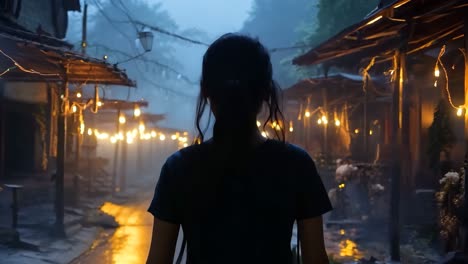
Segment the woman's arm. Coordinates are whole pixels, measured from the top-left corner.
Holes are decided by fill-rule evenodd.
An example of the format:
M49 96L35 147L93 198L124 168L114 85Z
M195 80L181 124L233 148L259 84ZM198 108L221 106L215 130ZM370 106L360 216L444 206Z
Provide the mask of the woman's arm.
M320 215L319 217L311 218L298 221L298 234L300 239L301 247L302 258L303 264L328 264L329 262L324 243L323 228L323 223L322 218Z
M154 221L152 235L152 239L149 253L146 264L172 264L174 256L179 230L179 224L174 224L154 218Z

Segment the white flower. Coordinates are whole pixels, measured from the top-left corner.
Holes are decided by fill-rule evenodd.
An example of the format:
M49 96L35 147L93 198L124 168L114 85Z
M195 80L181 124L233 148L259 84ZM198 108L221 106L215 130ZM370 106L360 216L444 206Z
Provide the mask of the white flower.
M460 180L460 176L459 173L455 172L449 172L445 174L443 178L439 180L439 183L442 184L446 183L448 181L453 184L454 183L458 182Z
M380 184L375 184L371 186L371 189L374 191L384 191L385 189L385 187Z

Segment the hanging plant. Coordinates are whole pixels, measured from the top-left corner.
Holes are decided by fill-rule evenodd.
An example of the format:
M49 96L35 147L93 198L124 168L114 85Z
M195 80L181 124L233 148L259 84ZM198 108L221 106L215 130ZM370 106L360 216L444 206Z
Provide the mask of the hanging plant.
M444 100L440 100L438 104L435 109L434 115L433 122L429 128L429 144L428 148L427 153L429 157L429 164L432 169L437 169L440 164L440 155L442 152L445 153L447 158L450 157L450 152L452 148L456 141L455 135L452 129L451 118L451 114L448 103Z

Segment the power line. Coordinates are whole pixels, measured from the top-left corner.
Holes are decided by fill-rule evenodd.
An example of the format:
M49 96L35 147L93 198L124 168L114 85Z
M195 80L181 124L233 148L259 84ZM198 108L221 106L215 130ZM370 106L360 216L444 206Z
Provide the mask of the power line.
M184 41L189 42L193 44L201 45L205 46L209 46L209 44L196 40L174 33L170 32L166 30L156 26L150 25L146 23L139 21L138 22L137 20L133 22L135 23L142 26L166 35L173 36L171 37L177 38Z
M192 80L184 74L174 68L170 66L153 59L151 59L141 56L144 54L135 55L137 56L132 56L132 55L120 50L113 49L101 44L93 44L95 45L91 45L91 47L99 47L111 52L117 53L126 57L130 59L135 59L158 66L176 74L183 80L192 85L198 85L198 83ZM118 62L121 64L130 61L129 59L128 61Z

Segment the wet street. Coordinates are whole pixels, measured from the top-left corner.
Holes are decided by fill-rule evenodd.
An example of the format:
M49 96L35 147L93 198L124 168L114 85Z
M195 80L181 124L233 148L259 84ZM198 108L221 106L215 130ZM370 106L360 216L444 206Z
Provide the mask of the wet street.
M104 230L99 237L94 243L91 249L73 262L71 264L86 264L90 263L97 264L138 264L145 263L151 240L152 222L152 216L146 210L150 202L150 197L137 202L124 205L118 205L110 203L105 203L101 210L115 217L120 227L114 230Z

